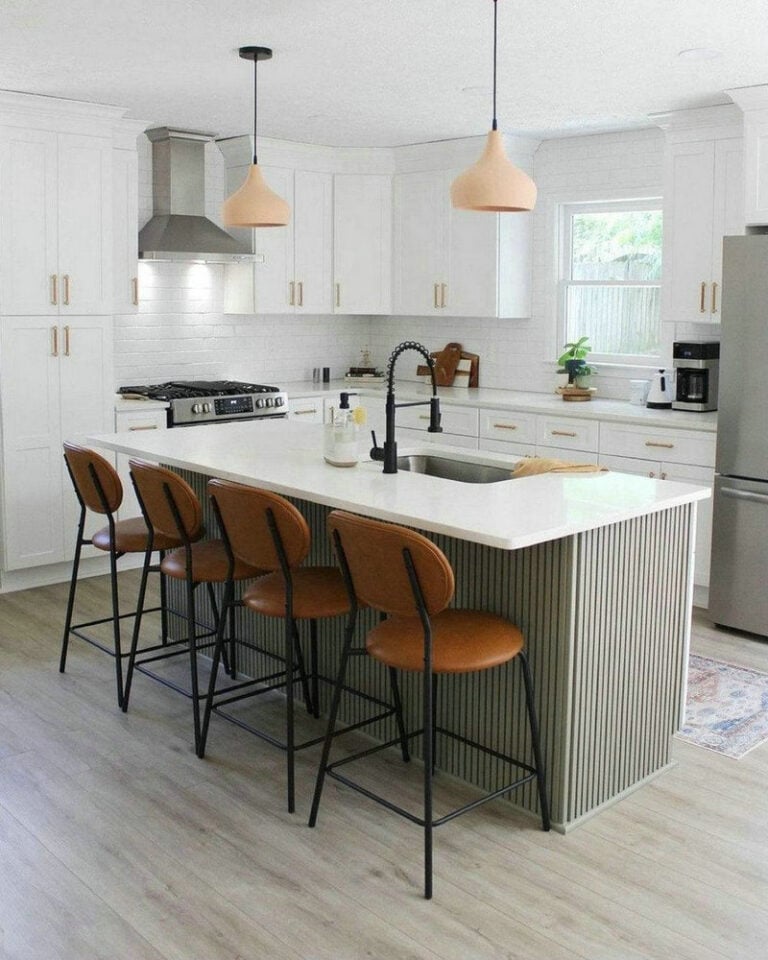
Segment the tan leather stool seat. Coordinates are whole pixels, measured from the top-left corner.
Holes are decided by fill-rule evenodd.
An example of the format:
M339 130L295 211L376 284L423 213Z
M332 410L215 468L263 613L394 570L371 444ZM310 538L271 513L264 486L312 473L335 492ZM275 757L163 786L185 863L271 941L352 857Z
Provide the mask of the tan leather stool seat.
M192 566L192 582L199 583L226 582L229 570L229 560L223 540L207 540L192 544L191 552ZM186 580L186 551L182 548L166 555L161 562L161 571L168 576L181 580ZM263 576L264 571L256 568L236 559L234 567L234 579L239 581Z
M464 673L492 668L513 659L523 649L524 639L520 630L506 619L483 611L449 609L431 617L433 673ZM423 639L423 625L418 618L395 617L382 621L366 635L366 648L369 655L383 663L396 669L421 672L424 668Z
M142 516L115 522L115 548L118 553L140 553L146 551L148 540L148 534L146 522ZM112 548L109 527L105 527L93 534L92 539L93 546L108 553ZM181 540L156 533L153 539L153 550L167 550L175 548L181 545Z
M309 567L293 569L293 619L310 619L330 617L348 613L350 608L349 598L339 570L334 567ZM243 604L253 610L266 616L285 617L285 580L280 571L262 577L248 587L243 596Z

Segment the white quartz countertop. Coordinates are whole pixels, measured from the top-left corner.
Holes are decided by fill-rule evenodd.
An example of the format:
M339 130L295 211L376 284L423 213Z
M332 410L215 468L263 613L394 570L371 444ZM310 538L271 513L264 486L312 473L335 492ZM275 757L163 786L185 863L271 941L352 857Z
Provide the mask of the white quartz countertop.
M209 475L260 486L282 494L503 549L517 549L709 497L708 488L611 472L588 474L549 474L488 484L468 484L405 471L384 476L381 463L368 461L351 468L336 468L325 463L322 454L324 426L283 420L222 423L156 432L125 432L88 438L96 446ZM512 467L515 461L510 456L431 445L427 449L401 443L398 453L419 452Z
M717 412L702 413L674 410L656 410L633 404L627 401L604 399L597 396L587 402L564 402L561 395L485 388L472 388L438 387L441 404L503 409L562 416L631 423L662 428L666 427L714 433L717 427ZM345 390L369 397L380 397L383 407L386 390L385 384L367 385L352 384L344 380L336 380L326 384L316 384L305 382L282 384L290 399L319 395L338 400L340 391ZM410 381L396 381L396 401L424 398L431 395L431 386Z

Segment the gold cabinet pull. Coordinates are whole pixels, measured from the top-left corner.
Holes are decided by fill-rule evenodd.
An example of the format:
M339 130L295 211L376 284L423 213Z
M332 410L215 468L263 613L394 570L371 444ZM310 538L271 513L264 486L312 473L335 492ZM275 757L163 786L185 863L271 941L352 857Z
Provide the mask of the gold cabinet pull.
M667 479L667 476L666 472L662 472L660 475L660 479L665 480Z
M655 478L655 476L656 476L654 471L649 471L648 475L650 479L651 478Z
M338 281L335 285L335 306L340 308L340 284Z
M141 431L154 430L158 429L157 424L153 424L149 425L133 425L128 428L130 432Z
M50 301L51 305L58 305L58 278L57 274L50 274Z
M674 443L668 442L663 442L645 441L645 447L652 447L670 449L674 448Z
M552 430L551 433L552 436L562 436L571 437L575 438L579 435L575 432L556 430Z
M706 282L702 280L700 287L700 313L705 313L705 304L706 286Z
M303 306L303 282L299 281L297 285L298 287L298 306Z
M517 430L517 425L510 424L504 423L494 423L493 426L494 428L512 430Z
M317 414L317 408L313 407L314 408L296 409L292 410L291 412L294 416L298 416L312 414Z
M433 304L435 308L439 308L439 284L434 282L433 287Z
M139 290L138 277L134 277L131 279L132 297L132 304L138 306L139 302Z
M58 348L58 327L54 324L51 328L52 335L52 339L51 356L58 357L59 353Z
M717 292L718 286L717 282L712 282L711 305L711 313L714 314L718 312L717 307Z
M447 305L447 284L441 282L440 286L441 290L441 299L440 306L444 309Z
M62 279L63 279L64 290L63 299L63 305L68 306L70 305L70 277L68 274L64 274Z
M71 356L70 351L70 326L65 324L64 329L64 351L63 355L67 357Z
M290 280L289 285L289 305L295 306L295 282Z

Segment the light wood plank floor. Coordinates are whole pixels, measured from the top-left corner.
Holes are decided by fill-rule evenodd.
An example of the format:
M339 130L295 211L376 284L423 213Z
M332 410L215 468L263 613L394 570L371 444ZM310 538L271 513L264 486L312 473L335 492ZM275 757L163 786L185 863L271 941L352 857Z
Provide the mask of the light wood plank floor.
M0 596L0 957L16 960L297 960L468 960L741 960L768 958L768 744L738 762L677 742L676 767L566 836L546 833L500 801L437 831L435 900L421 899L421 839L419 829L332 783L314 831L307 830L306 819L317 751L300 754L296 816L285 813L283 754L215 717L207 759L199 762L192 751L189 702L143 677L136 677L130 713L117 711L111 659L73 640L67 674L58 674L59 635L66 589L59 585ZM694 651L768 671L768 644L715 630L697 615ZM86 582L82 595L88 608L104 610L108 597L105 577Z

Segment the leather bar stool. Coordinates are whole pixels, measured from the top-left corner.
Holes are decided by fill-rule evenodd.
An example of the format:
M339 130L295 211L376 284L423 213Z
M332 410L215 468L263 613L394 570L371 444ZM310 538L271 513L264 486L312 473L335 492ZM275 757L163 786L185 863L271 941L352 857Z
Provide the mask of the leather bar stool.
M231 565L228 553L221 539L203 539L204 533L202 509L199 499L188 483L170 469L134 458L129 463L133 481L147 527L162 537L174 538L181 546L164 555L160 563L160 570L165 576L184 583L186 596L186 637L157 647L138 649L141 624L140 616L136 619L126 675L123 710L127 711L133 674L136 669L191 699L193 708L194 742L196 752L200 753L201 737L201 721L200 704L205 695L200 690L197 655L200 650L214 645L223 614L218 608L213 584L251 579L262 575L264 571L238 561ZM189 656L190 688L148 669L147 665L182 655ZM206 584L214 620L214 627L199 633L195 607L195 590L202 584ZM139 608L143 602L148 580L144 572L139 589ZM234 645L233 624L230 618L230 642ZM210 681L215 685L216 668Z
M224 539L233 561L270 571L247 587L240 601L235 599L231 580L226 590L222 616L236 604L260 615L284 619L284 641L281 654L260 650L281 661L280 673L246 681L251 691L214 691L214 681L219 658L223 649L223 630L220 626L203 724L200 757L204 751L212 711L248 730L273 745L285 750L287 757L287 804L289 812L295 811L295 752L323 741L323 734L297 744L294 717L294 685L297 666L300 679L305 682L298 628L298 621L309 620L312 694L309 700L314 717L319 717L319 681L324 679L318 674L318 620L348 614L350 608L347 591L338 567L302 566L309 552L312 537L306 520L294 505L275 493L228 481L214 479L209 482L208 490ZM229 703L260 694L284 686L286 693L286 737L283 741L222 710ZM369 702L385 708L374 716L350 724L345 730L356 729L396 714L400 729L404 731L394 670L390 678L393 683L393 707L374 697L364 696ZM359 693L347 687L348 692Z
M130 654L122 651L120 621L137 615L137 610L120 614L117 569L117 561L126 554L145 554L144 576L159 569L150 563L152 550L163 551L178 547L181 542L178 537L150 534L143 516L121 520L116 520L116 513L122 503L123 489L119 475L111 463L98 453L78 444L66 442L64 446L64 458L80 507L80 513L60 657L60 672L65 672L70 636L76 636L114 657L118 706L122 707L124 698L123 661ZM108 617L73 624L82 547L90 544L109 555L112 614ZM112 622L113 639L111 648L84 631L88 628ZM89 511L105 517L108 524L89 537L84 534ZM166 635L164 592L164 584L161 577L161 606L144 612L162 611L163 620L162 635Z
M310 828L316 824L325 776L331 776L424 828L424 896L432 897L432 829L494 798L508 793L529 782L536 780L543 830L550 830L550 818L531 677L521 631L507 619L484 611L447 609L454 593L454 574L448 559L430 540L413 530L338 511L331 512L328 523L351 599L345 649L341 662L309 820ZM339 767L396 744L397 739L329 763L340 690L343 683L360 603L364 603L388 616L366 634L367 654L392 670L422 673L422 727L407 734L408 738L423 737L423 813L419 816L364 787L338 771ZM533 758L531 763L509 757L436 724L435 710L437 677L446 674L465 674L492 669L515 659L521 664ZM433 815L433 784L436 742L438 733L478 749L493 758L504 760L523 773L511 782L438 818Z

